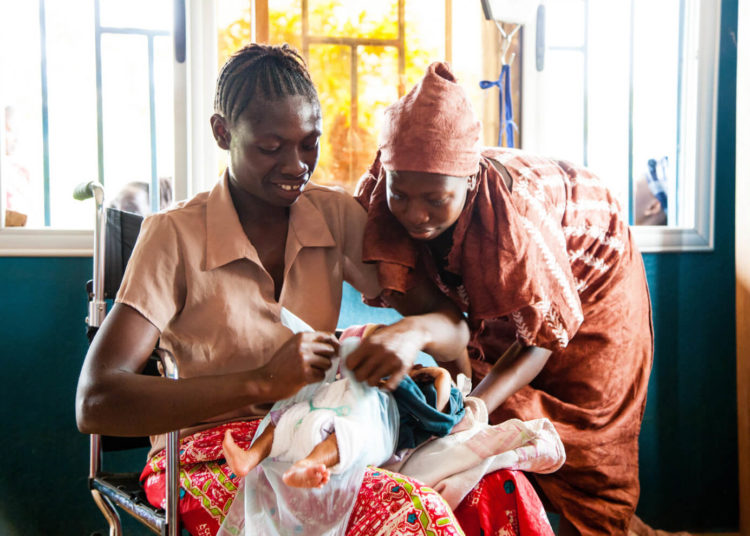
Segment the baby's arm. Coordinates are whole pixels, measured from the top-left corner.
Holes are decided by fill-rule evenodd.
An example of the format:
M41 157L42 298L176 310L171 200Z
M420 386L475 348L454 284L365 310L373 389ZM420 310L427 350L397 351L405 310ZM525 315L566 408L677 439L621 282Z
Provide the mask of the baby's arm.
M410 375L415 381L420 377L429 377L434 383L436 391L436 409L443 412L450 398L451 382L451 377L449 372L445 368L439 367L415 367L410 371Z

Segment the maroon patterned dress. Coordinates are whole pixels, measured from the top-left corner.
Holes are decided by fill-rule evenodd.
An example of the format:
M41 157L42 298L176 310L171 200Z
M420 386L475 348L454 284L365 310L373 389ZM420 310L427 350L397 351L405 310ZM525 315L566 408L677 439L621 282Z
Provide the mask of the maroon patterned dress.
M518 391L491 415L491 424L514 418L525 420L546 417L553 422L565 446L568 460L557 473L533 476L553 506L584 534L626 534L639 496L638 463L638 439L645 403L653 350L650 302L642 260L616 200L591 171L562 161L534 156L515 149L491 148L484 150L477 179L452 233L447 255L435 260L429 247L412 240L388 210L383 169L377 160L358 185L357 198L369 212L363 248L363 260L377 263L381 287L403 293L426 274L467 314L472 332L470 347L475 386L485 376L495 362L515 341L553 351L542 372L527 386ZM504 180L498 168L507 170L511 184Z

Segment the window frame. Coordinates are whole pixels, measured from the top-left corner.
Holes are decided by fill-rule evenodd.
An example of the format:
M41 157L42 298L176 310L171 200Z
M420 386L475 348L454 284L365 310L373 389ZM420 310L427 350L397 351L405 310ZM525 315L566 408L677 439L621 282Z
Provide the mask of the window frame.
M709 0L688 0L692 17L699 21L698 34L698 59L695 71L687 73L687 77L695 82L696 87L690 89L697 91L696 110L686 110L686 117L695 119L695 154L687 155L682 151L684 178L691 182L693 187L681 188L679 202L688 209L692 208L692 218L688 217L688 224L682 227L658 226L631 226L640 251L647 253L700 251L709 252L714 250L715 182L719 60L720 46L721 2Z
M217 62L214 3L195 0L179 0L174 5L184 8L186 62L174 62L175 149L174 176L175 199L183 199L214 184L216 179L217 157L212 136L205 123L212 113L212 99ZM717 97L721 11L721 3L708 0L686 0L696 7L700 22L697 71L691 75L697 83L697 109L693 111L696 123L694 165L690 166L695 189L680 201L693 208L691 224L684 227L654 226L631 226L639 249L644 253L664 252L713 251L714 245L715 178ZM0 196L0 257L27 256L91 256L93 248L93 230L4 228L4 196ZM534 114L533 83L526 82L522 101L523 131L527 137L531 127L539 118ZM534 31L524 31L524 50L534 50L536 37ZM249 0L256 21L263 17L262 6L266 0ZM523 54L524 73L533 73L535 68L533 54ZM4 128L0 128L0 144L4 143ZM2 171L0 167L0 186L2 182ZM92 220L95 211L91 206ZM89 208L82 203L82 210Z
M5 196L0 194L0 257L70 257L91 256L93 252L93 229L84 229L5 227ZM147 30L111 28L101 24L99 18L99 0L94 2L95 17L97 92L99 96L97 104L98 126L98 174L100 183L102 178L101 87L101 37L105 34L122 34L143 35L148 41L150 74L153 79L153 63L152 52L154 39L165 34L157 30ZM180 132L186 132L185 127L189 123L187 115L187 66L174 61L175 136ZM174 189L178 199L186 198L189 191L195 191L181 177L190 177L186 172L189 136L183 136L180 141L175 140L175 172ZM151 117L152 175L151 179L152 191L157 191L153 186L158 183L155 167L153 117ZM202 14L198 11L204 2L190 2L189 9L196 12L185 18L200 22ZM44 48L44 0L40 0L41 37ZM95 209L91 201L81 203L81 210L91 209L92 224L95 220ZM5 125L3 115L0 119L0 147L5 143ZM0 192L2 192L4 162L0 154ZM48 159L45 152L45 184L49 181ZM49 200L45 198L45 223L49 221ZM42 103L46 113L46 92L43 84ZM185 2L175 2L175 9L185 9ZM150 105L153 109L153 87L150 91ZM152 208L159 200L155 195L152 199ZM45 197L48 196L49 188L45 186ZM44 64L41 75L45 75ZM46 152L47 138L44 142ZM45 60L43 51L42 64ZM213 78L213 71L209 76Z
M716 156L716 129L721 11L721 3L710 0L685 0L689 27L691 21L698 21L696 35L688 35L686 39L697 39L697 45L683 44L683 50L697 50L698 57L694 69L684 74L693 85L683 91L696 91L695 109L686 109L683 103L683 114L695 127L694 131L687 129L686 133L695 137L691 144L696 152L689 156L684 149L680 155L683 172L682 179L687 181L687 187L683 186L679 193L679 202L687 213L684 226L658 226L632 225L630 228L641 253L662 253L702 251L709 252L714 250L715 178ZM534 145L534 129L540 128L543 119L537 111L535 84L538 83L536 72L536 58L534 54L523 54L524 92L522 100L522 129L524 145L532 150ZM523 49L533 51L536 46L534 20L525 21L528 30L523 32ZM686 146L685 135L680 142Z

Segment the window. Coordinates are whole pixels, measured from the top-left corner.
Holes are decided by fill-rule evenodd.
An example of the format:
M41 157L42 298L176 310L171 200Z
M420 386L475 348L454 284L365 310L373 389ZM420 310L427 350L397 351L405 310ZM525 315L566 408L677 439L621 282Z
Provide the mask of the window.
M432 61L450 59L453 51L451 43L454 14L451 0L393 0L378 2L363 0L257 0L253 2L220 2L217 21L220 63L232 52L254 37L260 42L289 43L299 50L305 58L320 95L324 125L320 160L314 179L318 183L341 186L351 191L376 154L380 119L384 108L404 94L421 78L427 65ZM473 27L478 29L482 19L476 16ZM256 17L250 16L254 6ZM464 74L477 78L464 70Z
M208 0L200 2L89 0L12 2L0 0L0 147L0 208L26 213L26 228L0 227L0 255L90 255L93 209L72 199L73 185L86 180L101 180L111 198L128 182L146 182L153 193L164 178L174 177L174 199L183 199L214 184L223 165L208 125L218 67L231 52L248 41L290 42L305 54L321 97L324 119L321 159L314 181L352 188L374 156L382 109L415 84L431 61L448 59L484 124L484 144L497 144L499 126L497 89L481 90L478 81L498 78L502 46L494 23L484 20L481 1L423 0ZM506 57L511 58L517 146L533 152L572 159L592 167L617 194L635 225L639 194L653 194L645 177L650 159L658 165L667 202L666 225L636 225L633 230L643 251L675 251L712 248L714 149L720 3L707 0L614 0L604 3L587 0L487 0L491 3L523 6L523 25ZM186 62L175 62L172 42L173 6L185 5ZM538 27L539 5L546 16Z
M616 0L604 3L587 0L488 0L500 14L513 12L514 21L523 23L521 32L505 56L511 67L517 146L533 152L569 159L593 168L618 196L642 251L710 250L713 246L713 204L715 84L717 75L720 3L704 0L671 0L655 3L644 0ZM315 181L351 187L374 154L381 109L416 83L429 61L449 59L484 123L484 144L496 144L500 125L497 92L479 90L477 81L497 79L501 65L502 47L495 25L481 19L481 2L395 0L380 3L334 0L255 0L250 7L243 1L244 16L218 23L219 35L292 43L305 52L324 105L324 145ZM376 88L377 99L365 94L361 88ZM223 42L224 51L240 45ZM384 42L368 42L374 35ZM361 57L377 59L369 65ZM503 23L508 34L514 25Z
M66 2L42 1L0 3L2 45L0 49L0 97L2 150L0 154L0 186L2 213L0 248L6 254L36 253L39 247L51 253L80 253L91 249L90 233L82 231L93 227L94 209L71 198L76 184L94 179L104 184L109 201L121 201L126 208L151 211L159 208L159 196L147 192L170 193L173 174L172 2L168 0L126 2L111 0L74 0Z
M713 247L713 193L716 81L718 61L720 2L693 0L650 2L643 0L615 0L603 3L590 0L552 0L545 3L546 50L541 71L533 52L523 59L523 118L521 128L522 146L530 151L562 157L592 167L616 194L629 217L641 251L705 250ZM524 50L533 51L534 42L525 34ZM534 19L527 23L533 30Z

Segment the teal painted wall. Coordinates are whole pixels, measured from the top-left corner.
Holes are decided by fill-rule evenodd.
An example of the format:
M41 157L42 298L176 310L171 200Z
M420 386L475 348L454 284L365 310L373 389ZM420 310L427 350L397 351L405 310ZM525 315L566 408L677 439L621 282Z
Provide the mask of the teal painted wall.
M87 346L85 332L86 299L83 284L91 275L91 260L82 258L0 258L0 354L4 371L0 396L0 422L5 423L3 439L0 443L0 458L4 463L0 476L0 532L3 536L42 535L86 535L96 531L106 534L106 524L95 506L87 489L88 461L88 437L80 434L75 427L74 398L78 374ZM141 465L146 453L138 453L134 456L114 456L113 468L125 462L131 467ZM148 534L130 521L127 526L136 530L128 534Z
M678 254L648 254L644 257L652 298L656 339L654 364L640 442L642 495L639 510L641 517L663 529L737 530L738 518L735 298L734 242L735 238L735 136L737 0L723 0L722 5L716 156L715 249L712 253Z
M717 153L715 251L710 253L644 255L652 296L656 342L654 366L641 439L641 469L642 495L638 513L648 522L663 529L737 530L737 445L735 377L734 240L735 67L737 50L731 35L737 27L737 0L723 0ZM86 347L84 330L85 298L82 284L91 274L90 258L0 258L0 354L5 371L0 398L0 421L5 423L0 455L4 463L0 476L0 534L7 536L35 534L83 535L98 531L104 534L106 525L87 492L88 440L75 429L74 396L78 373ZM389 321L393 313L365 308L351 289L346 290L341 325L366 320ZM144 453L109 457L114 467L141 467ZM149 534L134 522L126 521L126 534Z

